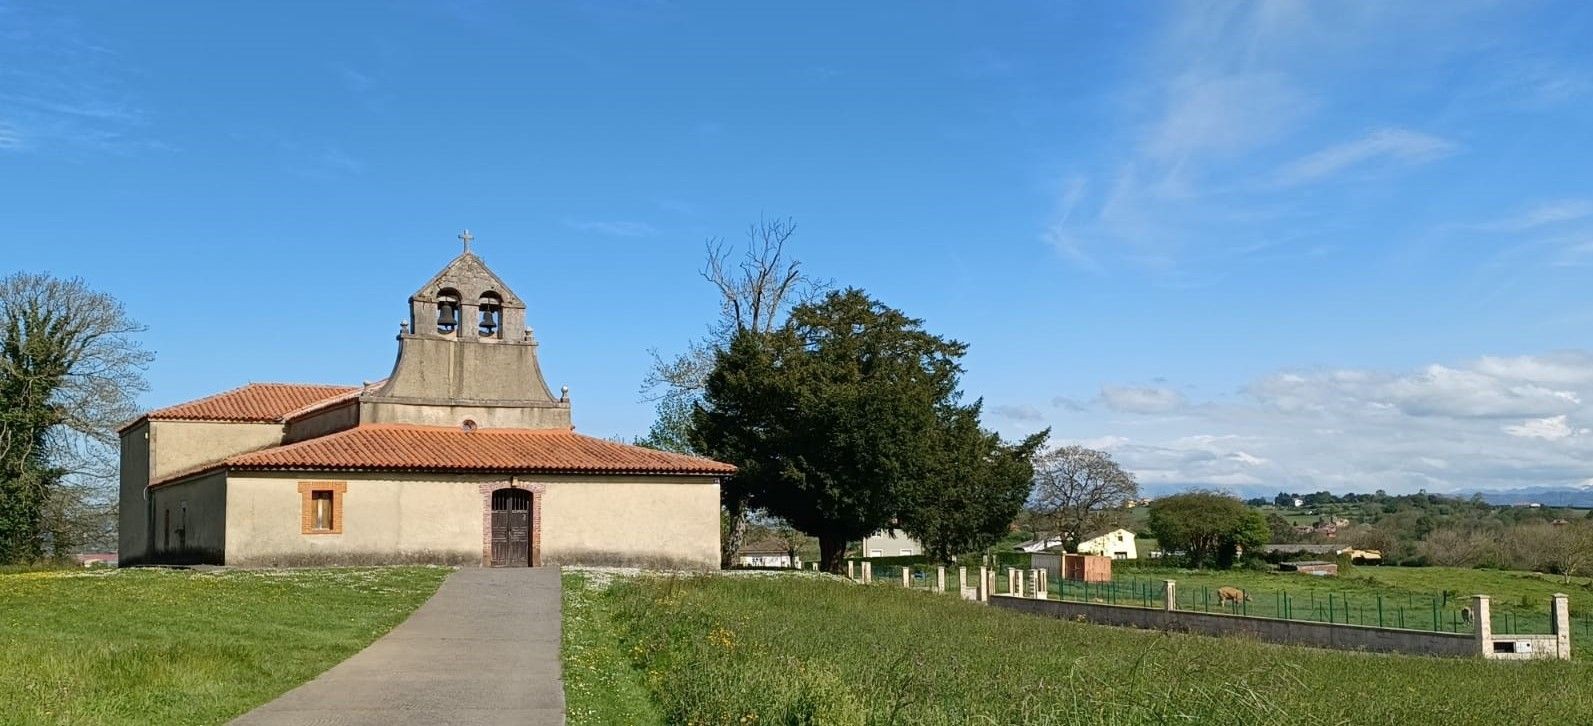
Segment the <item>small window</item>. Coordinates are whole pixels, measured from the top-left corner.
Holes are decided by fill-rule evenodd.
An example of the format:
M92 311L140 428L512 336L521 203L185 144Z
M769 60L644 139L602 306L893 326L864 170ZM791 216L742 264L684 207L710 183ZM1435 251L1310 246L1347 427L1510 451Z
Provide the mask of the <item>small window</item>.
M333 529L333 492L329 490L314 490L312 494L312 530L325 531Z
M882 556L882 550L878 549L870 549L870 557L878 557Z
M910 556L914 554L913 550L909 548L904 548L899 551L900 556Z
M300 482L299 487L302 500L301 523L301 533L306 534L341 534L343 527L345 482Z

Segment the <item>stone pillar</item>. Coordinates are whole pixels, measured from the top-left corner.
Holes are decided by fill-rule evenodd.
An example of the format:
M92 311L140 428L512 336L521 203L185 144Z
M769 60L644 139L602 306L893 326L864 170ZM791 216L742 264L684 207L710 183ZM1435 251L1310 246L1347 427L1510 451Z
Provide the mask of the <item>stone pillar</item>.
M1016 569L1011 567L1006 568L1008 589L1007 594L1014 594L1014 585L1016 582Z
M946 568L943 566L937 566L936 584L934 591L938 593L944 593L946 589Z
M1172 612L1176 610L1176 582L1173 580L1164 580L1164 610L1168 612Z
M1571 626L1569 613L1568 596L1562 593L1557 593L1552 596L1551 603L1551 632L1556 636L1557 644L1557 658L1563 660L1571 660Z
M1024 571L1020 569L1010 569L1011 578L1009 581L1009 594L1019 597L1023 596L1025 592L1025 584Z
M958 566L958 574L959 594L967 590L967 566Z
M901 569L901 583L904 588L911 588L911 572L910 567L904 566Z
M1048 570L1041 568L1035 570L1035 595L1036 599L1048 599L1049 593Z
M856 562L852 560L847 560L847 578L851 580L856 580L855 566Z
M1473 620L1475 627L1475 638L1479 654L1485 658L1491 658L1493 654L1493 639L1491 629L1491 613L1489 595L1475 595L1472 602Z
M861 563L862 577L862 582L867 584L872 582L872 573L871 562L865 561Z
M977 602L987 602L989 598L989 593L988 589L989 583L989 577L988 568L982 565L979 569L979 580L975 588Z

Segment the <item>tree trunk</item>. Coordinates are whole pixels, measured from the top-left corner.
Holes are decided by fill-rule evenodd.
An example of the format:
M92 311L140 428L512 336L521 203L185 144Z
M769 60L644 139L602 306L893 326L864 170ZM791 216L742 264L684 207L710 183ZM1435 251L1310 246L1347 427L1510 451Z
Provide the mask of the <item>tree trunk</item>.
M832 574L845 574L845 562L846 542L845 538L836 535L820 534L819 539L821 569Z
M726 506L728 523L727 530L721 544L721 568L728 569L735 565L735 557L743 543L747 526L745 501L740 500L730 502Z

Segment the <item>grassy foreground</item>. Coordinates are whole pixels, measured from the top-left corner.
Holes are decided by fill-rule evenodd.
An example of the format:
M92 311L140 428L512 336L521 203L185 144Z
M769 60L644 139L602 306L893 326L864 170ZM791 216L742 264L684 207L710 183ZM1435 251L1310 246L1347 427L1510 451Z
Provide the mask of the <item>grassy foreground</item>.
M898 587L853 585L826 578L719 576L624 579L600 589L583 586L582 575L568 575L565 618L566 688L572 723L968 724L1339 723L1585 723L1593 721L1593 668L1586 662L1506 663L1348 653L1081 624L1021 615Z
M263 571L94 570L0 575L0 709L0 724L219 724L321 673L392 628L435 591L450 569L425 567L398 567Z

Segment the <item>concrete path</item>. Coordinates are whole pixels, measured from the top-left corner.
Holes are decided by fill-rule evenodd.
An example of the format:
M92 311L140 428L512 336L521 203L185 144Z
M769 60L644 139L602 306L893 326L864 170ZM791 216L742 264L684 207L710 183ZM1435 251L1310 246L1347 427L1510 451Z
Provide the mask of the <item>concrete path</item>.
M323 674L232 722L246 726L379 724L389 726L448 724L563 724L565 711L559 654L561 611L559 569L553 568L464 568L450 575L437 592L402 624L357 654Z

